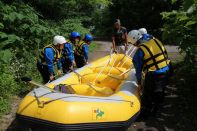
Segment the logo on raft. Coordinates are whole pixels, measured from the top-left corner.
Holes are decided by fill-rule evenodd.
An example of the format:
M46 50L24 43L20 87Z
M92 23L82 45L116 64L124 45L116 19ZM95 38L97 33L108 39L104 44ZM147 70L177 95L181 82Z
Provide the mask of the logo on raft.
M93 119L96 120L103 119L105 114L104 111L98 108L94 109L93 110Z

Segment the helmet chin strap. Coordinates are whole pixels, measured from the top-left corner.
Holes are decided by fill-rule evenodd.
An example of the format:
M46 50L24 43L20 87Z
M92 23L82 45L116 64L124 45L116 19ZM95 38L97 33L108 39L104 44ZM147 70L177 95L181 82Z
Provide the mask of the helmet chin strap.
M60 48L60 44L56 44L58 45L54 45L55 48L59 50Z
M138 47L139 43L138 45L138 42L134 43L134 44L130 42L129 41L130 44L136 47Z
M141 44L141 37L135 44L132 44L137 47Z

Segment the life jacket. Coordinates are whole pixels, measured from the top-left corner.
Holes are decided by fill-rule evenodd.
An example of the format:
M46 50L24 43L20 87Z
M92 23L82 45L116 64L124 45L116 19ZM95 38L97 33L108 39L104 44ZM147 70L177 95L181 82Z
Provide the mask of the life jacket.
M79 41L79 43L75 45L74 52L76 54L80 56L84 56L83 49L82 51L82 46L86 44L84 41Z
M141 44L139 48L144 52L144 64L143 69L144 71L148 71L149 72L158 70L169 65L170 61L168 58L167 52L164 46L163 45L158 39L154 38L146 42Z
M50 45L45 46L41 51L39 56L41 60L42 64L43 63L47 62L45 60L45 49L48 48L52 48L54 52L54 65L60 58L61 52L57 49L56 49L54 45L50 44Z

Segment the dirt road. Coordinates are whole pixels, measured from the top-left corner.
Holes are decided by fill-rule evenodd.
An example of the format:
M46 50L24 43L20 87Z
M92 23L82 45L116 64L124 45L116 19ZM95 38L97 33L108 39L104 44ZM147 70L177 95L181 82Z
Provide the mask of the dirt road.
M149 119L145 121L137 121L131 125L131 127L127 130L130 131L175 131L179 130L186 129L185 124L183 126L183 124L187 119L186 120L180 119L181 115L184 112L181 112L180 106L182 103L177 93L177 88L175 87L177 86L172 83L168 88L167 90L167 94L166 99L164 105L156 117L152 117ZM15 119L15 114L18 104L19 103L21 99L19 98L14 98L16 99L13 103L11 112L8 114L3 116L0 120L0 131L8 130L12 130L14 128L15 124L14 117ZM89 54L89 61L93 61L104 56L108 55L110 51L111 44L110 42L106 42L96 41L97 44L98 42L98 48L94 51ZM167 49L170 57L172 61L176 61L183 57L179 55L178 50L176 46L166 46Z
M95 43L99 44L98 45L98 47L96 51L90 53L89 58L90 56L89 60L92 61L102 57L109 54L110 52L111 46L112 46L111 42L101 41L96 41ZM167 45L165 46L168 52L170 59L174 62L180 61L181 60L183 56L178 53L179 51L178 46L175 46Z

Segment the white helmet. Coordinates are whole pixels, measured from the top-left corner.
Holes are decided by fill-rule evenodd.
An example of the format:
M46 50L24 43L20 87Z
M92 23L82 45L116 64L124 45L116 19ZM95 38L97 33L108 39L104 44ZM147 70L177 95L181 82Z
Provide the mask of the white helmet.
M137 30L133 30L129 32L128 35L128 42L132 42L130 43L135 44L138 40L142 38L142 34Z
M142 35L145 34L147 34L147 30L144 28L140 28L139 31Z
M66 43L66 39L62 36L57 36L59 35L55 36L54 35L53 41L53 45L63 44Z

